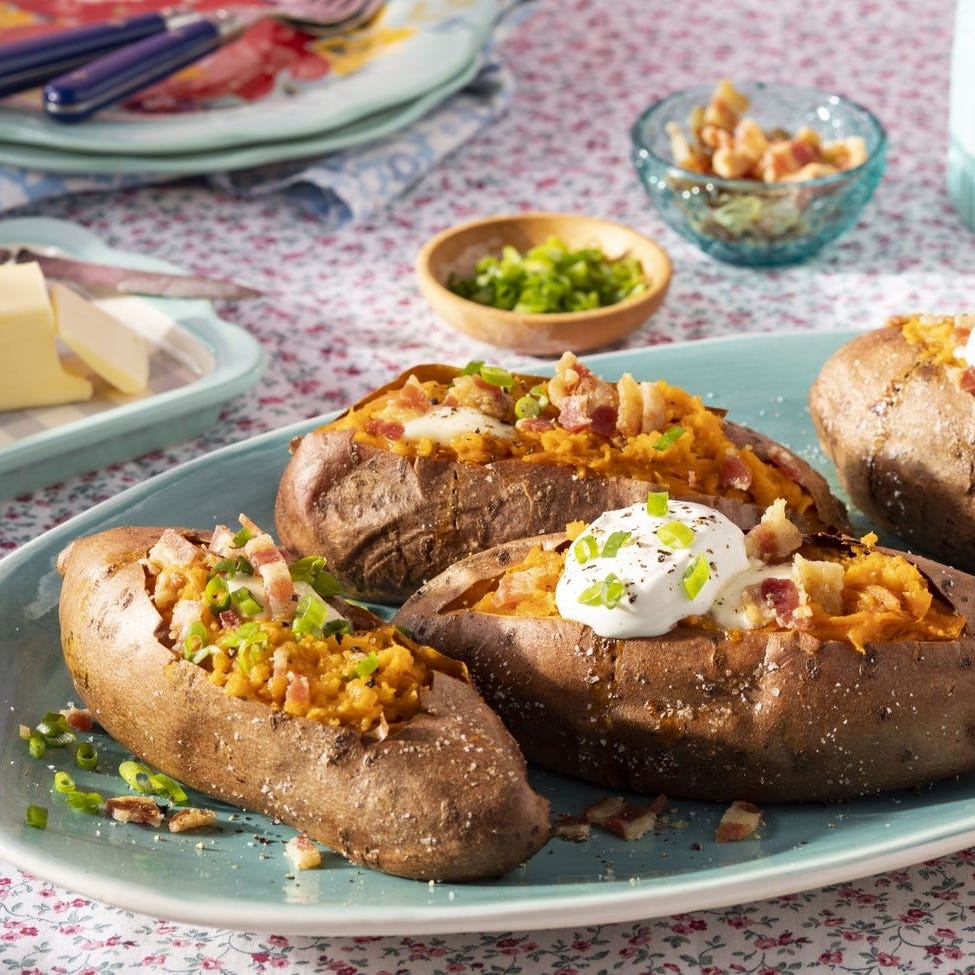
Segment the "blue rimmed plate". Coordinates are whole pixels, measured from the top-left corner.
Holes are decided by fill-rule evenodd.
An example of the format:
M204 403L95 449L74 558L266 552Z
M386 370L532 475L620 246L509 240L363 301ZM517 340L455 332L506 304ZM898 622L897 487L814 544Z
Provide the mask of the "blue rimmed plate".
M718 845L712 839L723 805L674 800L668 826L631 843L598 832L582 844L555 840L521 868L499 881L459 885L410 882L354 867L329 854L322 869L291 875L282 847L291 832L260 816L237 813L218 803L220 826L209 833L155 838L154 832L70 812L52 798L49 763L31 760L17 734L18 723L30 724L73 696L61 659L56 610L59 586L53 563L59 550L73 537L119 524L191 524L206 528L218 520L230 523L242 509L270 528L277 480L287 461L289 440L317 423L307 420L193 461L117 496L24 546L0 563L0 764L5 770L0 802L0 854L35 874L115 905L187 923L285 934L386 935L579 927L744 903L901 867L975 843L975 775L921 789L835 805L765 806L766 824L759 839ZM600 374L613 378L626 371L646 380L662 377L701 394L710 405L728 407L732 419L762 429L826 471L806 410L806 390L823 360L852 333L751 335L596 356L587 360ZM533 770L533 784L552 799L554 813L577 812L604 793L600 789ZM24 809L30 802L50 806L52 819L44 832L24 826ZM83 784L107 790L117 777L99 772ZM111 768L123 753L102 738L105 766Z

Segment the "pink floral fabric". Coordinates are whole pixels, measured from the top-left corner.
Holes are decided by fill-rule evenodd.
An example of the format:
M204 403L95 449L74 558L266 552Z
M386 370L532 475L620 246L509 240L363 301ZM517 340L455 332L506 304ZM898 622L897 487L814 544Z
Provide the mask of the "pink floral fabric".
M496 53L515 85L508 113L456 151L375 217L339 227L324 225L292 195L245 196L193 182L49 199L14 212L78 220L116 247L155 255L198 273L233 276L267 291L268 298L218 310L257 337L269 359L267 374L254 393L226 406L214 428L190 441L0 503L0 553L8 552L101 499L214 448L344 405L412 362L488 358L517 368L534 361L500 354L452 331L434 316L416 290L411 265L422 242L445 227L479 215L529 208L580 211L621 220L654 235L670 253L676 271L666 303L649 322L617 347L635 347L732 333L872 327L893 313L970 311L975 300L975 240L954 214L945 191L945 153L953 0L818 0L733 0L705 5L648 0L531 0L500 39ZM737 907L590 928L434 937L303 938L196 928L111 908L0 863L0 966L9 973L81 975L138 969L159 973L311 971L343 975L439 975L443 973L747 973L751 975L812 970L841 973L958 973L975 971L975 854L965 851L901 871ZM665 226L651 207L629 163L628 129L642 108L672 90L721 78L789 80L835 89L865 104L883 120L890 138L888 172L856 228L810 263L771 272L715 264Z

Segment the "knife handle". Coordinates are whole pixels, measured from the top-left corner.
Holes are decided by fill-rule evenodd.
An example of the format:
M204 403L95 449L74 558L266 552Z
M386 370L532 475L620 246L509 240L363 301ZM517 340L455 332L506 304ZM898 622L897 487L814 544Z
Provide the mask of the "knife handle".
M166 30L169 25L165 12L154 12L82 27L34 36L0 45L0 98L38 86L54 77L122 46Z
M224 33L219 22L201 18L147 38L96 59L71 72L52 79L43 89L44 108L50 118L65 122L82 121L101 109L124 99L199 59L222 42Z

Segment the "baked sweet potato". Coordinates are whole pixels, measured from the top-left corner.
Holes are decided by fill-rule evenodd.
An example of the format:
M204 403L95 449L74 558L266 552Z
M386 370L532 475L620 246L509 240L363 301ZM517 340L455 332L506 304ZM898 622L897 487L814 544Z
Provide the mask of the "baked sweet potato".
M706 408L699 398L663 382L603 381L567 352L557 365L555 378L516 375L474 363L466 369L440 365L418 366L372 394L331 423L296 440L276 498L276 527L283 544L299 554L321 553L349 591L364 599L400 602L423 582L465 555L511 539L561 529L568 520L594 518L599 512L636 501L654 484L675 496L701 500L722 510L743 527L751 526L775 497L785 497L794 516L811 530L846 527L845 511L812 466L769 438L724 419L723 412Z
M285 822L359 864L404 877L461 881L502 875L534 853L549 838L548 803L529 788L524 759L507 731L470 685L464 667L414 643L366 611L315 592L330 583L314 559L289 568L268 537L258 532L240 548L225 528L211 534L186 530L122 527L75 540L59 555L58 568L64 578L60 606L64 657L78 693L107 732L144 761L204 793Z
M825 364L809 391L810 412L824 451L836 465L839 478L853 505L879 526L883 526L916 549L971 572L975 570L975 373L957 351L968 343L973 317L916 316L892 318L886 327L863 334L836 351Z
M842 799L925 783L975 769L975 643L966 618L975 606L975 578L924 559L892 552L865 540L799 533L776 505L744 539L748 570L711 594L675 590L643 589L601 549L637 545L636 559L653 579L658 560L671 579L692 578L702 559L677 543L672 558L685 558L684 568L621 531L598 533L599 520L572 542L564 532L507 543L463 560L426 584L393 618L411 634L467 664L480 691L520 742L528 761L609 787L711 800L793 801ZM592 566L595 583L578 593L579 613L566 586L566 561ZM621 630L574 620L595 606L607 619L624 610ZM648 600L646 618L656 635L619 636L637 618L640 600ZM735 546L702 541L703 562L717 579L718 553ZM664 614L681 617L671 626Z

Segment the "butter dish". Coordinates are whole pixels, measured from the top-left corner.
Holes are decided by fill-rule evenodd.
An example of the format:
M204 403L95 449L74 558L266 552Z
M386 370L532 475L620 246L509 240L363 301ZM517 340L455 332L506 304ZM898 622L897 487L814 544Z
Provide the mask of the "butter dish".
M217 317L208 301L126 296L98 300L97 308L124 321L147 345L149 372L144 390L124 393L69 354L65 358L66 368L89 378L94 388L90 399L64 405L0 411L0 501L63 480L71 476L134 458L202 433L216 421L220 405L254 386L265 364L258 343L247 331ZM170 272L178 269L144 256L113 250L89 231L68 222L43 218L21 218L0 221L0 245L24 245L86 260ZM137 351L116 361L115 379L135 390L140 385ZM91 336L82 323L81 334L73 337L91 353Z

